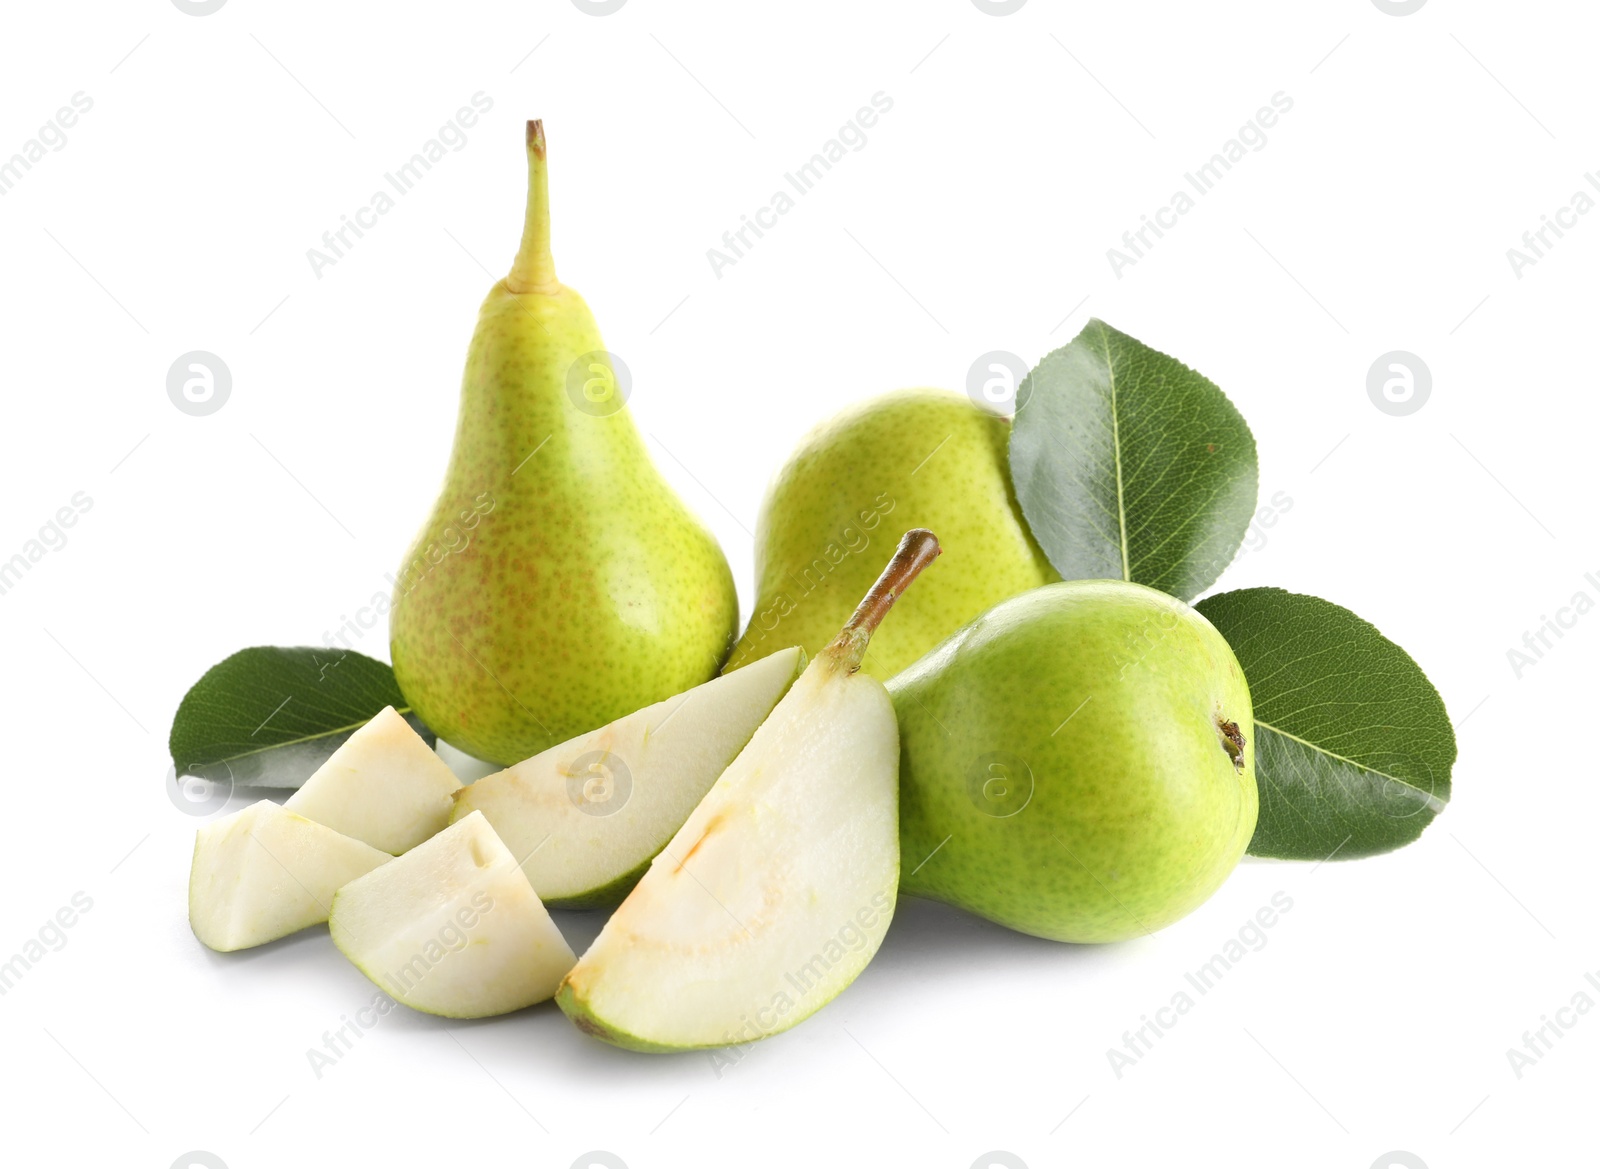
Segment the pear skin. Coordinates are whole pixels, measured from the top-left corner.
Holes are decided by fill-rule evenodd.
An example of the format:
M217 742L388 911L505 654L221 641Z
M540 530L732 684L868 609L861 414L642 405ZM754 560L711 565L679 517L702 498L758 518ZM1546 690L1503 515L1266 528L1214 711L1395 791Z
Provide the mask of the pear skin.
M901 730L902 891L950 903L1022 932L1066 942L1112 942L1151 933L1185 916L1214 893L1245 853L1259 813L1251 703L1243 672L1225 640L1199 613L1175 598L1140 585L1109 579L1047 585L996 606L889 683Z
M794 643L813 655L829 642L875 578L887 550L906 528L923 527L939 532L946 550L939 573L907 598L893 621L874 640L862 668L885 681L1000 600L1059 578L1031 536L1016 501L1006 467L1010 420L978 407L964 395L934 388L895 391L853 406L808 434L770 485L759 516L756 543L758 601L726 668L732 669Z
M738 610L732 575L716 540L663 480L625 406L627 390L583 297L557 280L550 252L545 140L540 122L528 123L529 199L522 244L509 275L494 286L483 303L466 361L454 448L438 502L406 556L396 580L391 618L391 656L400 687L419 716L444 739L473 755L506 766L715 677L736 635Z

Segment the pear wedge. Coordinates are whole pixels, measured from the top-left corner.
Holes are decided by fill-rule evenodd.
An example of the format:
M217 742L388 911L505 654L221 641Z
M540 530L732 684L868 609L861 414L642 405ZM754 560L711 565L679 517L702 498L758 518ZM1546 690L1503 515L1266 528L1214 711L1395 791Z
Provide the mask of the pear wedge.
M791 686L804 664L804 653L791 647L577 738L461 789L455 795L455 819L481 811L520 862L532 886L547 905L584 909L617 904L628 892Z
M652 865L560 987L558 1003L580 1029L611 1044L647 1052L739 1045L789 1029L830 1001L855 979L876 951L892 917L899 874L897 811L898 730L885 686L860 670L871 632L917 573L939 553L933 533L916 529L904 537L893 559L841 633L815 658Z
M389 855L284 808L266 799L201 828L197 833L189 889L190 926L198 939L213 950L228 952L260 945L327 920L335 892L342 886L391 860Z
M350 882L334 899L329 929L336 946L369 978L396 1001L420 1011L453 1018L477 1018L513 1011L550 998L576 959L511 855L480 813L456 823L366 879Z
M386 707L342 744L284 805L290 810L395 856L426 840L448 824L452 809L452 797L462 784L448 766L392 707Z

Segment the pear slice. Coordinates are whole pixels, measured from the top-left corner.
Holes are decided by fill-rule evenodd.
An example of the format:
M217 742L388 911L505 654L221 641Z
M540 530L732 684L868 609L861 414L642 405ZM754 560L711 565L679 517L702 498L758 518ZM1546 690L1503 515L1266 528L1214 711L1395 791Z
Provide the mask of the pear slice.
M340 887L392 859L387 854L297 814L267 799L199 829L193 856L189 892L189 921L197 938L213 950L227 952L263 944L327 920L334 894Z
M457 819L480 810L521 862L523 870L545 904L573 908L609 906L619 902L789 689L804 664L803 651L791 647L564 743L460 790L455 797Z
M899 752L896 718L883 684L859 671L871 632L900 593L940 549L931 532L912 530L840 635L817 656L655 861L560 987L557 1003L581 1030L615 1045L648 1052L737 1045L787 1030L833 999L865 968L881 942L893 912L899 875L897 780Z
M392 707L387 707L352 734L284 804L290 810L392 855L401 854L437 833L450 822L453 794L463 785L450 768Z
M377 872L346 885L334 899L329 929L334 943L361 971L395 1000L420 1011L454 1018L476 1018L513 1011L550 998L576 958L510 853L481 813L457 822Z

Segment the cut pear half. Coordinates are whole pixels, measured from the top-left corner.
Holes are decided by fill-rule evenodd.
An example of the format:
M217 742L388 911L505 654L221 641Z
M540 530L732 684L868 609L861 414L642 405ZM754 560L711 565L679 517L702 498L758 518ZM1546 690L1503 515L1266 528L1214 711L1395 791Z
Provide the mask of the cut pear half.
M400 855L438 832L450 822L453 795L462 785L451 769L392 707L386 707L342 744L284 805L290 810L390 854Z
M898 728L887 692L879 681L858 671L872 630L907 584L939 551L932 533L916 529L903 539L894 559L840 635L816 657L651 866L562 984L557 1002L581 1030L615 1045L645 1051L734 1046L784 1031L825 1005L854 980L875 954L892 917L898 882Z
M574 908L609 906L621 900L790 688L805 662L798 647L784 650L576 738L460 790L455 796L455 818L481 812L520 861L531 884L546 904Z
M419 1011L455 1018L475 1018L511 1012L550 998L576 958L512 856L481 813L464 818L378 871L345 886L334 899L329 929L336 945L364 974L395 1000Z
M390 855L292 812L269 800L263 800L202 828L197 833L189 889L190 926L198 939L211 949L226 952L261 945L327 920L335 892L342 886L391 860Z

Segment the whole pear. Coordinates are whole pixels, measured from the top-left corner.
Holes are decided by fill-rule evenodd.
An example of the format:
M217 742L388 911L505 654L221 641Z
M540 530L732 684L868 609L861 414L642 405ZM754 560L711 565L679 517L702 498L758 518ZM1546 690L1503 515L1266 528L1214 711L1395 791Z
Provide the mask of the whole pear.
M1006 470L1010 420L976 406L967 396L934 388L894 391L852 407L810 432L771 483L760 511L756 537L758 599L750 621L725 668L732 669L794 643L813 655L827 645L873 581L888 549L906 528L921 527L939 531L945 550L939 573L902 602L895 621L875 638L862 668L886 680L989 607L1009 597L1058 578L1025 525Z
M454 447L439 500L408 553L396 581L391 619L391 656L401 689L420 717L448 742L482 759L508 765L715 677L737 631L737 600L730 571L718 544L660 476L623 402L626 392L585 300L557 280L550 252L545 138L540 122L528 122L529 193L523 239L509 275L494 285L483 303L467 357Z
M1258 812L1251 704L1245 678L1226 641L1203 617L1181 601L1139 584L1096 579L1050 584L992 608L889 683L901 730L902 891L950 903L1025 933L1070 942L1109 942L1150 933L1181 918L1208 898L1234 868L1252 837Z

